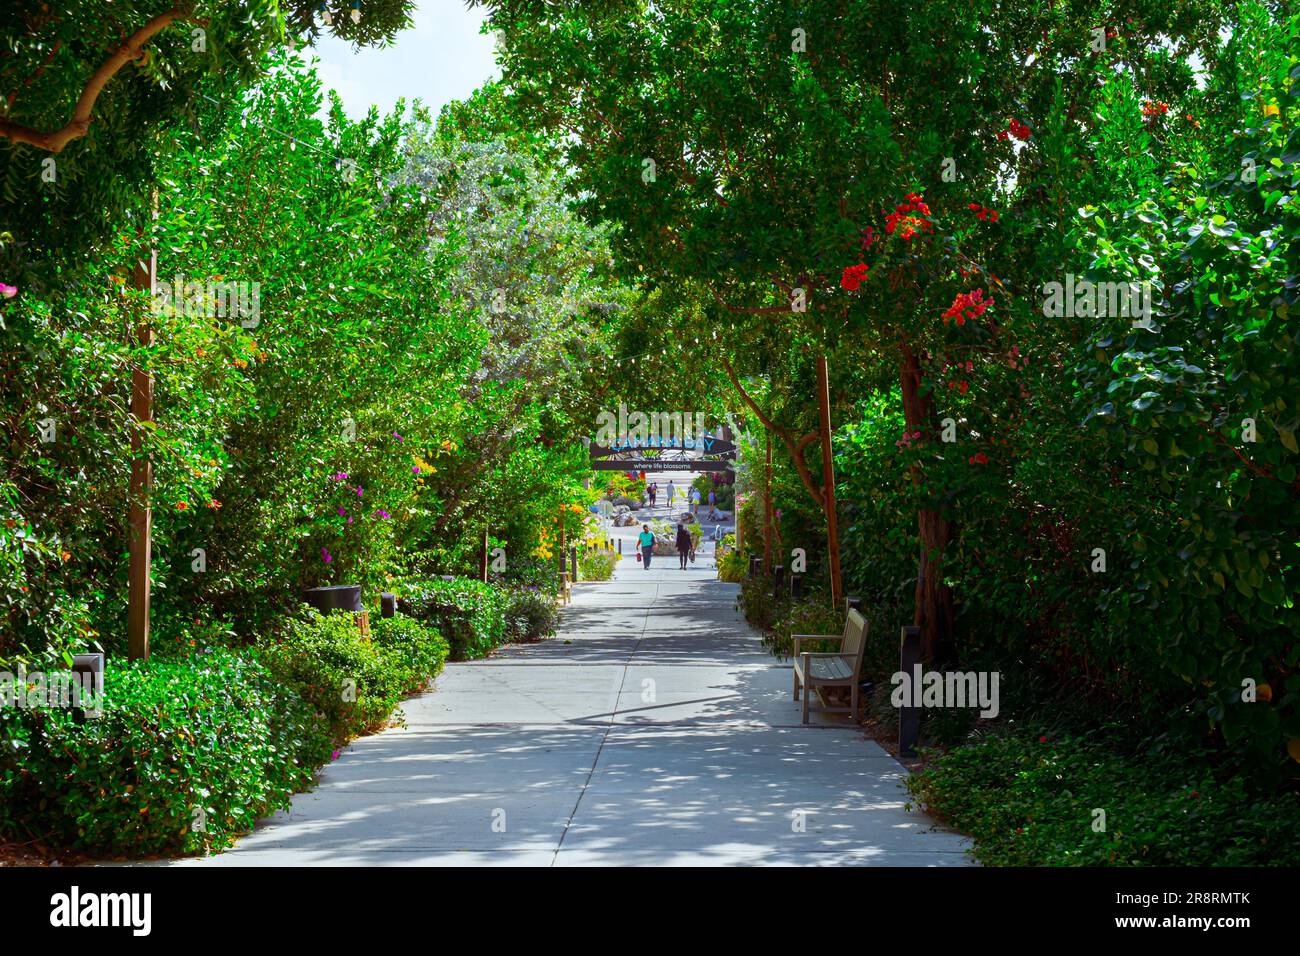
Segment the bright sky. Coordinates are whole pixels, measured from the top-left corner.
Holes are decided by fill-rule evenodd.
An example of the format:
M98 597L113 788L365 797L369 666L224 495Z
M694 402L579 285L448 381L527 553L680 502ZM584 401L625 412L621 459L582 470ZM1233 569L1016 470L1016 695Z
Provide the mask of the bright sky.
M487 80L499 75L494 59L492 38L479 32L485 13L483 9L467 10L462 0L422 0L413 15L414 27L398 35L394 43L383 49L364 48L354 54L351 45L328 36L321 38L314 49L320 60L318 70L324 86L338 91L349 117L361 118L373 103L383 112L389 112L400 96L410 102L420 97L435 115L444 104L465 97Z

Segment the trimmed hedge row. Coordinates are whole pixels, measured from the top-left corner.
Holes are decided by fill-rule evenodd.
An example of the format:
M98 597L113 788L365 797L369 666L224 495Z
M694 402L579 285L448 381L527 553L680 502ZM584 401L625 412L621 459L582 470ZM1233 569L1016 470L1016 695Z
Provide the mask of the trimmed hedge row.
M447 642L435 631L407 617L373 621L371 639L363 638L349 614L324 616L305 608L303 617L289 621L281 638L248 653L213 647L179 659L156 656L146 662L110 661L105 676L103 715L77 726L68 708L30 710L0 706L0 832L15 839L107 857L205 852L227 848L262 816L288 806L293 793L310 786L319 767L329 762L335 747L354 736L385 727L400 698L423 688L440 671L448 652Z
M433 579L408 582L403 589L406 593L399 602L399 610L436 629L447 637L452 659L458 661L482 658L505 642L538 640L553 634L558 621L558 609L549 594L535 586L507 585L503 586L471 579L459 578L452 580Z
M263 815L288 805L292 794L310 784L316 769L331 758L331 742L327 727L300 696L284 693L264 666L253 658L222 649L188 658L142 662L113 661L105 673L103 715L77 726L67 708L34 710L0 709L0 831L52 845L108 856L193 852L224 848Z

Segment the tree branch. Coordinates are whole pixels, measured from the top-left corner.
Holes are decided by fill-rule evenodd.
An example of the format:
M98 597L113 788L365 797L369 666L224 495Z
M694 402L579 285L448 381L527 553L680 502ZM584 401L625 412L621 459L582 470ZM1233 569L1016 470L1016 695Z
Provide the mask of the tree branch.
M755 414L763 425L784 443L805 486L816 504L825 510L825 497L822 490L815 484L803 451L809 445L808 436L804 436L797 444L791 437L789 431L780 427L767 417L739 382L738 376L728 358L724 354L721 359L728 376L741 398Z
M140 58L144 47L153 37L175 21L188 19L190 10L176 7L155 17L138 30L95 71L85 85L74 109L72 117L66 125L58 130L46 133L0 118L0 134L16 143L26 143L57 154L70 142L86 135L90 127L94 105L106 85L123 66Z

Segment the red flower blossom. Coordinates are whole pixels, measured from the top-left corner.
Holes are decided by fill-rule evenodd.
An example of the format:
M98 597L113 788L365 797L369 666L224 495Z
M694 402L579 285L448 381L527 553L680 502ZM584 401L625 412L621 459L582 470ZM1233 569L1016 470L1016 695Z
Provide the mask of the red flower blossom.
M1031 135L1031 129L1026 125L1021 123L1013 117L1008 120L1008 129L998 132L997 137L1002 140L1006 140L1010 137L1023 141L1028 141Z
M919 233L933 231L933 224L927 217L932 213L921 194L913 192L905 196L906 202L897 205L894 212L887 215L885 229L888 234L898 233L901 239L909 240Z
M992 297L985 299L982 289L977 288L972 293L959 293L948 310L943 313L944 325L950 318L955 320L957 325L964 325L966 321L975 319L982 315L993 302Z
M842 288L851 291L857 290L866 277L868 272L868 266L863 263L845 268L842 275L841 284Z

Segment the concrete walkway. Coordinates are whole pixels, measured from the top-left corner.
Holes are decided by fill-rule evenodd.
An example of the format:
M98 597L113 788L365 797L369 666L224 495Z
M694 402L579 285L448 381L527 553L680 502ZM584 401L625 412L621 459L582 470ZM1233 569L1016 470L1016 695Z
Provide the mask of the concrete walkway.
M836 717L804 727L791 693L789 668L772 658L735 609L736 586L716 581L711 548L686 572L674 559L656 558L648 571L632 560L631 532L623 528L625 556L613 581L578 585L557 638L539 644L506 647L488 660L448 665L432 692L403 703L407 726L357 741L322 774L320 784L226 853L177 865L653 865L790 864L965 865L967 840L933 827L923 815L905 810L904 770L887 753Z

